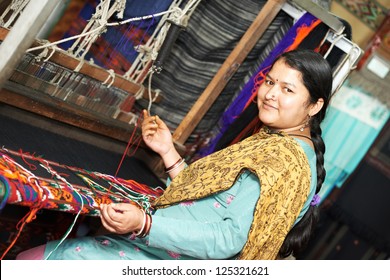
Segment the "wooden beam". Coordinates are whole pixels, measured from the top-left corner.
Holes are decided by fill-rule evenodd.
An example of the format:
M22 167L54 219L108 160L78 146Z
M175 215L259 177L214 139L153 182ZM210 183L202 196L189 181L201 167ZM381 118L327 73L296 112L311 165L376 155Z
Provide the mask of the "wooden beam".
M100 115L80 109L70 104L45 94L40 95L39 99L34 99L25 95L4 88L0 90L0 102L49 118L61 122L98 134L127 143L132 135L133 129L137 130L137 135L141 135L140 129L126 123Z
M222 91L230 79L237 70L252 49L281 9L286 0L268 0L256 18L241 39L237 45L227 58L209 84L179 125L173 134L173 138L177 143L184 144L192 132Z
M88 111L84 109L58 99L46 94L35 94L36 98L30 98L35 92L20 92L24 89L15 89L15 85L9 86L6 84L4 88L0 89L0 102L50 119L74 126L78 128L122 142L127 143L132 135L135 140L142 135L141 129L132 124L105 116L92 111ZM186 150L184 146L176 143L174 144L179 153L183 155ZM142 140L138 145L145 150L150 150ZM134 134L132 130L136 130Z

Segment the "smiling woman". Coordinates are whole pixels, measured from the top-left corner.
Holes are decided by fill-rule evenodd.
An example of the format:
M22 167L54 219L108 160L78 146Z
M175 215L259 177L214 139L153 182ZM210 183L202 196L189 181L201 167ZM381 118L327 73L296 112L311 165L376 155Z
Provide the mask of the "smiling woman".
M158 116L151 116L145 109L142 130L143 141L161 157L170 178L167 189L152 204L154 210L150 214L132 204L124 203L100 205L102 225L112 234L102 236L67 239L61 245L56 241L20 254L18 259L224 259L272 259L285 258L298 252L306 246L317 219L317 207L320 198L316 194L320 190L325 174L323 163L324 144L321 137L320 124L325 115L332 87L332 75L329 65L321 55L312 51L298 50L282 54L272 66L266 81L258 90L259 118L265 125L259 132L236 144L186 165L174 146L169 128ZM299 137L310 137L312 144L306 142Z
M302 73L302 69L297 70L294 65L290 65L287 59L283 58L277 61L273 66L270 72L266 75L266 79L260 86L257 93L257 102L259 110L259 118L261 122L267 125L269 129L276 130L282 130L287 133L297 132L294 134L298 137L302 137L312 146L312 141L307 141L310 137L309 123L312 116L316 115L322 108L324 104L324 98L321 97L317 99L311 98L310 93L306 84L310 85L310 81L305 81L307 74ZM328 97L325 101L328 102Z

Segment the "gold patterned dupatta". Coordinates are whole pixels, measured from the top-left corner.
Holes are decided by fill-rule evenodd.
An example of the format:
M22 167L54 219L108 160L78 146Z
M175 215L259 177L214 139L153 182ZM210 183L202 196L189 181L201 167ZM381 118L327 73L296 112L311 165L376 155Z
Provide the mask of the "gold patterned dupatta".
M154 207L161 208L188 200L196 200L229 189L237 179L241 171L247 169L255 173L259 178L261 187L260 198L257 202L254 213L254 218L249 232L248 239L238 258L250 260L257 259L276 259L280 248L287 234L297 218L309 194L310 188L310 167L305 153L300 145L287 134L268 134L263 127L260 132L238 143L200 159L191 164L174 178L163 194L154 203Z

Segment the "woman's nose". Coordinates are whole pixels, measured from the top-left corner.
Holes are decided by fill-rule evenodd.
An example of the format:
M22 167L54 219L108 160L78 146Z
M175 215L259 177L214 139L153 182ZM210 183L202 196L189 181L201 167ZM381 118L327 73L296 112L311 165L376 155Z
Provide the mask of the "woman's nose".
M265 96L266 99L272 99L272 100L276 99L277 94L277 90L275 85L271 87L270 87L266 93Z

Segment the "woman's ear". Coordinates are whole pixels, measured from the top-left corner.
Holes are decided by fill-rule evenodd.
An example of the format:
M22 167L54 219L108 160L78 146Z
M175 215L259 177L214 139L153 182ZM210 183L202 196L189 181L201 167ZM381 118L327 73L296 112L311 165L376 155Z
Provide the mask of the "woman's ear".
M311 105L310 107L311 107L309 111L309 115L312 116L316 115L322 108L324 104L324 102L323 98L319 98L316 103Z

